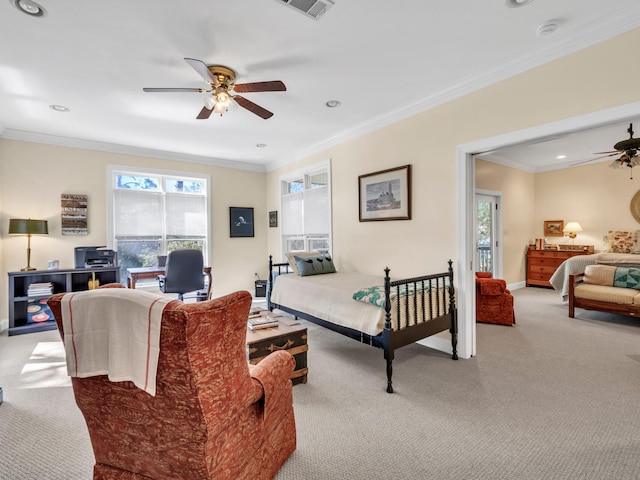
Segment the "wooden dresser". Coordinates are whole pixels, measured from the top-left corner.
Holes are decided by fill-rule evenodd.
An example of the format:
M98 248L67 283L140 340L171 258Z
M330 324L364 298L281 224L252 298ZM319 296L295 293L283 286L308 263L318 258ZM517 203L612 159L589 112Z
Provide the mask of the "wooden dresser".
M579 255L593 254L594 250L592 245L586 250L537 250L530 247L527 253L527 265L526 286L536 286L551 287L549 280L559 265L567 259Z

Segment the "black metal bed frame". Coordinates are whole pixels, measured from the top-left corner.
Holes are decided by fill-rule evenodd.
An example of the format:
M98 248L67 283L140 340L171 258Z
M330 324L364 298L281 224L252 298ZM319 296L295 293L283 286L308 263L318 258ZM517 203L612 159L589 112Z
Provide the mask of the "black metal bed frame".
M454 290L452 260L448 261L448 272L391 281L388 267L384 269L385 311L385 323L383 331L375 336L350 328L335 324L289 307L271 302L272 283L274 279L274 267L278 274L292 274L289 263L274 263L269 255L269 271L267 283L267 310L278 309L369 345L383 349L386 362L387 384L386 392L393 393L392 381L394 350L448 329L451 335L452 349L452 359L457 360L457 313ZM400 322L400 313L404 310L406 321L405 327L394 330L392 326L391 296L394 292L398 298L396 316ZM399 295L403 287L410 289L422 293L409 296ZM448 311L446 307L446 295L449 297ZM421 316L418 317L418 306L421 306ZM434 299L436 300L436 312L433 311ZM448 288L444 288L448 282ZM440 299L434 296L440 295Z

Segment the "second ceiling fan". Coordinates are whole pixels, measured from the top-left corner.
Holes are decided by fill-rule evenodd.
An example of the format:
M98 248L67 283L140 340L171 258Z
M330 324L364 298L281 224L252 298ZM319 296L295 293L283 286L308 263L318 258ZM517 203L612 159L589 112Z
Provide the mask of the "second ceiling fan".
M196 118L201 119L208 119L213 112L222 116L234 101L240 106L264 119L270 118L273 113L236 93L243 93L281 91L286 91L286 85L280 80L271 81L236 84L236 72L229 67L218 65L208 66L200 60L189 58L185 58L188 64L197 71L208 84L208 88L142 88L146 92L183 92L212 93L207 99L204 106Z

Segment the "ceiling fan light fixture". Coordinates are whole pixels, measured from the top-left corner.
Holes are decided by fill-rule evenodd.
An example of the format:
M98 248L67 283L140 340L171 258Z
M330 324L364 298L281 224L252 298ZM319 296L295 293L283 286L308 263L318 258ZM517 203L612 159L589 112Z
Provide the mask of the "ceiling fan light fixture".
M37 17L42 17L45 12L44 8L35 2L31 0L10 0L14 7L26 14Z
M610 168L612 168L616 169L621 167L622 166L622 162L618 159L614 159L609 165Z

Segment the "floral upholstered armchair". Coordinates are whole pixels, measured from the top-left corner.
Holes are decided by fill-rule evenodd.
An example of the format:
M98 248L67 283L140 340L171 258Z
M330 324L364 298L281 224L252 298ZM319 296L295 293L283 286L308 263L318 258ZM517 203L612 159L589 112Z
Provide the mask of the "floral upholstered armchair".
M476 322L508 325L510 326L516 323L514 309L514 299L510 292L507 288L505 280L492 278L491 272L476 272Z
M252 296L247 292L240 291L214 300L185 304L177 300L168 301L161 314L159 349L154 397L130 381L113 382L105 375L72 378L75 400L85 418L95 456L94 479L216 479L241 480L272 479L297 446L290 377L295 365L293 357L285 351L274 352L255 366L248 364L245 349L247 321ZM48 300L64 339L61 309L66 308L62 298L69 293L55 295Z

